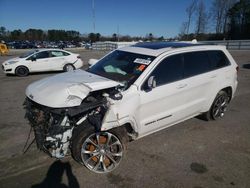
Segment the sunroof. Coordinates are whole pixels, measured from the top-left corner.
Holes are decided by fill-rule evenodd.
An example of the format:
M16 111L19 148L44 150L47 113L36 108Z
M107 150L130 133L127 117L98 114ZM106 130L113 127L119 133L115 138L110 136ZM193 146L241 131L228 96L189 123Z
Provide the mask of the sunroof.
M197 43L194 44L194 43L177 42L176 42L140 42L142 43L138 43L132 46L137 47L152 49L156 50L159 49L171 47L174 48L187 47L192 46L205 45L207 44Z

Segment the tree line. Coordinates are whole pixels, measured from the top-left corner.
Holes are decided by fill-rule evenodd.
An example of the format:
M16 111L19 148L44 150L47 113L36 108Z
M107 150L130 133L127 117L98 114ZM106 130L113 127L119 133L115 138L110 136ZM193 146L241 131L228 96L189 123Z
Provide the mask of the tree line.
M37 41L41 41L45 40L52 41L80 41L80 33L77 31L71 30L67 31L63 30L52 30L44 31L40 29L29 29L23 32L22 30L18 29L12 31L8 31L5 27L1 26L0 29L0 38L1 40L10 41L18 41L22 40Z
M40 29L29 29L25 31L23 31L19 29L11 31L7 30L5 27L1 26L0 29L0 40L9 41L22 41L26 40L33 41L70 41L78 42L83 41L89 42L108 41L140 41L138 40L147 41L151 41L156 40L161 41L165 40L163 36L159 37L154 36L152 33L146 34L146 36L142 37L133 36L133 37L129 35L119 35L115 33L114 33L110 36L103 36L99 33L92 33L81 35L78 31L70 30L69 31L63 30L56 30L54 29L45 31Z
M190 40L194 38L201 40L219 40L228 39L232 40L241 39L250 39L250 0L213 0L210 8L207 9L203 0L192 0L190 4L186 9L186 21L182 23L180 30L179 39L184 40ZM192 32L190 28L191 28L192 22L194 26Z

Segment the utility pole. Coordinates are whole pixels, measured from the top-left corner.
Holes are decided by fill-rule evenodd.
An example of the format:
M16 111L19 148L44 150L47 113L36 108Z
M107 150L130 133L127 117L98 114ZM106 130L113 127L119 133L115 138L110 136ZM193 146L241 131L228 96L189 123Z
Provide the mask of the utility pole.
M119 43L119 24L117 27L117 40Z
M93 23L93 33L95 33L95 4L94 0L92 0L92 9Z

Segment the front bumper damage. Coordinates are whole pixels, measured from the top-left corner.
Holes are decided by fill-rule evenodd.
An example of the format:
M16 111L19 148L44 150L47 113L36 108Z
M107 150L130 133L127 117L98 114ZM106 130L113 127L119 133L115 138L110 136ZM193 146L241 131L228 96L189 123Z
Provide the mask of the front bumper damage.
M90 101L86 100L80 106L67 108L52 108L41 105L35 102L28 98L26 98L24 105L26 110L26 114L25 116L28 120L31 126L34 131L35 141L36 139L37 148L43 151L52 157L58 158L59 159L65 157L69 152L70 145L72 137L73 129L87 119L94 126L96 131L100 131L101 127L101 123L107 108L107 102L106 98L96 101L91 98Z

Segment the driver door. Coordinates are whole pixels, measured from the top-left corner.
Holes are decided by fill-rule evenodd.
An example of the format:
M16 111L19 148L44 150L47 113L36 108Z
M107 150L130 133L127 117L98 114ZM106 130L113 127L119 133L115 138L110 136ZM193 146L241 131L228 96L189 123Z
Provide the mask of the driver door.
M51 70L50 56L50 52L48 51L41 51L43 52L39 52L33 55L29 58L28 57L29 63L29 67L30 71L38 72L43 71L47 71Z
M182 118L183 118L184 114L182 112L186 102L186 98L185 94L186 90L186 83L182 80L183 74L183 61L181 55L173 55L165 59L153 70L148 78L152 77L153 75L156 82L156 87L151 89L147 87L147 79L141 88L140 93L140 99L141 99L139 107L137 111L137 120L140 124L140 134L145 135L166 127Z

